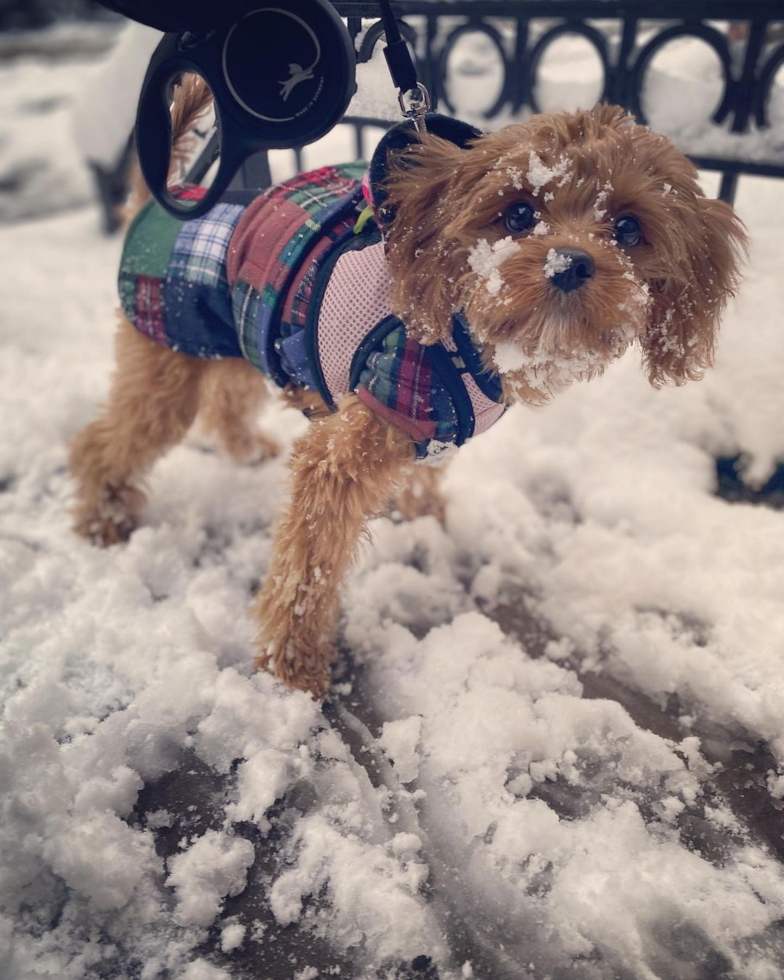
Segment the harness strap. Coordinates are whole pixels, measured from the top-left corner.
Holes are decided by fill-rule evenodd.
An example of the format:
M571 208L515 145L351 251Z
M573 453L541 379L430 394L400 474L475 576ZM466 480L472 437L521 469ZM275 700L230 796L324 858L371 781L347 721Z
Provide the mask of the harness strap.
M453 403L457 417L458 429L455 444L459 447L472 436L475 429L476 421L472 403L460 373L454 362L452 355L440 344L435 344L426 348L427 354L434 371L446 389Z
M453 315L452 319L453 331L452 335L459 354L465 366L462 372L466 371L471 375L482 394L495 403L499 404L503 403L503 390L499 376L494 372L486 368L482 361L481 353L472 338L463 314L460 312Z

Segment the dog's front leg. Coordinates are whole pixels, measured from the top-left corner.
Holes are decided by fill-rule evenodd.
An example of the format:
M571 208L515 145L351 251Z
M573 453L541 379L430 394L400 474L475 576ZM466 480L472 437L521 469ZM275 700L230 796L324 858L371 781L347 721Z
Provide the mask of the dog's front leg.
M337 413L312 425L308 433L297 442L291 461L293 477L290 503L280 518L269 569L256 603L261 651L256 666L268 667L284 682L320 697L327 693L341 582L352 560L367 520L384 509L406 467L415 455L410 437L384 423L353 394L343 400Z

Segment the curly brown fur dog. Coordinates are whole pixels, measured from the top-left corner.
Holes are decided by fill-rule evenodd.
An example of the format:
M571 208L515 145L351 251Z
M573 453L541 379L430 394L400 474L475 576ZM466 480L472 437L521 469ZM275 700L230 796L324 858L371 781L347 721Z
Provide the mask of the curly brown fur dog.
M456 313L461 312L488 376L500 378L503 403L542 404L566 384L598 375L635 341L641 348L646 372L653 385L697 379L712 362L720 313L737 286L739 257L746 243L742 225L725 203L704 198L691 163L665 138L637 125L619 108L599 105L593 111L543 115L460 145L427 133L390 157L382 215L392 312L405 325L405 338L427 349L450 343ZM320 696L326 693L341 584L367 522L413 477L417 439L364 392L348 392L330 413L316 394L288 387L288 394L314 416L309 432L297 442L291 460L291 497L279 520L270 566L254 607L259 629L258 665L269 666L282 681ZM233 456L244 459L275 449L252 425L263 391L258 373L242 360L208 361L159 347L123 321L117 340L117 371L104 413L73 441L70 460L77 487L76 530L103 545L129 536L144 499L138 483L155 459L182 438L202 406ZM412 513L423 497L408 493L405 508Z

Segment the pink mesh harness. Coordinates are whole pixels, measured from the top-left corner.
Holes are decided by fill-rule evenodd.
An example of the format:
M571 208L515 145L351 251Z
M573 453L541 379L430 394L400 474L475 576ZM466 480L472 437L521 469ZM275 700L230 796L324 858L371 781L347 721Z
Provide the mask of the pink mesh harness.
M359 250L346 252L337 261L327 284L318 317L317 346L324 381L334 402L352 390L351 381L352 363L363 342L383 320L390 318L390 280L383 242L379 242ZM469 397L475 421L472 435L485 431L504 414L505 406L483 393L470 373L463 371L462 380ZM388 420L417 440L423 439L423 431L407 415L387 409L383 411L376 400L370 399L361 387L357 394ZM463 365L454 339L450 338L441 345L460 369Z
M327 284L318 318L318 353L325 382L334 401L349 392L350 369L355 352L371 330L390 314L389 303L390 282L383 241L362 249L344 253L338 260Z

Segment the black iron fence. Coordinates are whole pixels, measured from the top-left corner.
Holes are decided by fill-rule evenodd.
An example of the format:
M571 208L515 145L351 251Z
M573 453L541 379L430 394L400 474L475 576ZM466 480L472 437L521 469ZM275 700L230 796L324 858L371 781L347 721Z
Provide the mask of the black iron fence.
M715 52L723 87L709 127L688 139L683 147L699 167L722 173L720 196L732 201L740 174L784 177L784 103L775 126L770 116L773 91L784 90L784 0L461 0L455 4L425 0L398 0L395 6L402 30L414 53L420 78L429 90L434 107L451 114L458 114L447 83L450 60L456 46L465 36L480 37L494 49L502 73L496 99L482 114L488 125L541 110L539 93L542 63L550 46L563 36L580 36L595 49L604 74L598 98L624 105L647 123L645 85L653 60L664 47L679 38L699 38ZM339 0L335 4L358 43L359 63L368 62L384 37L376 5L370 0ZM350 116L344 121L355 128L358 155L364 155L366 127L390 124L377 119ZM687 86L682 98L690 98Z

